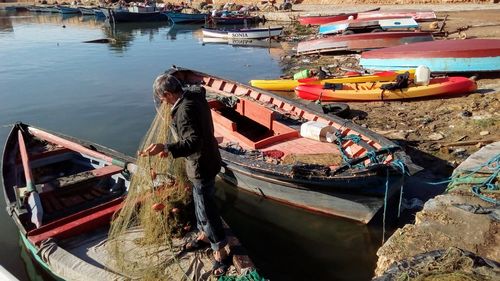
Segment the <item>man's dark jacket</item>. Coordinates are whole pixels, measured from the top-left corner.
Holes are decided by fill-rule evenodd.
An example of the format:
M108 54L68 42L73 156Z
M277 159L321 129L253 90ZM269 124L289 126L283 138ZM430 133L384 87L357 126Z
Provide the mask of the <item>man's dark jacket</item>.
M221 157L219 151L217 142L214 136L214 128L210 109L205 97L205 89L201 87L192 87L189 89L185 90L183 96L171 110L172 120L171 124L175 142L167 144L167 149L174 158L182 157L186 157L186 170L187 176L191 179L203 180L204 179L213 179L221 169Z

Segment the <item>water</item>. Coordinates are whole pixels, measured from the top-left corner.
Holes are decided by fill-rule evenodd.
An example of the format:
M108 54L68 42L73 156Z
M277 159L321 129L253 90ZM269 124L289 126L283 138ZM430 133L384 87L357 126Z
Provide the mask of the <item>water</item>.
M77 16L64 18L59 15L6 14L0 13L0 135L0 143L4 143L9 129L2 126L19 121L99 143L129 154L134 154L154 115L151 84L156 76L174 64L245 82L251 79L276 77L281 74L278 58L281 54L280 49L255 48L201 43L201 30L195 26L178 26L174 28L160 24L121 25L114 29L92 18ZM219 182L219 197L223 216L243 243L263 275L274 280L370 280L377 259L375 253L381 242L380 227L369 227L339 219L317 215L264 200L259 197L237 191L227 184ZM26 254L19 245L19 236L15 226L4 211L0 211L0 245L2 252L0 263L21 280L45 280L47 276ZM81 42L101 38L116 38L111 44L87 44Z

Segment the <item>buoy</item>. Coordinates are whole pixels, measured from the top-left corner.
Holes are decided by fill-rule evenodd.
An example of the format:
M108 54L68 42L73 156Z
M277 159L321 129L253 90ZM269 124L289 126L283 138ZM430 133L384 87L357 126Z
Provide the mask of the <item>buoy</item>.
M150 173L152 180L155 180L157 176L157 173L152 169L151 168Z
M178 208L174 208L170 211L175 214L176 214L180 212L180 209Z

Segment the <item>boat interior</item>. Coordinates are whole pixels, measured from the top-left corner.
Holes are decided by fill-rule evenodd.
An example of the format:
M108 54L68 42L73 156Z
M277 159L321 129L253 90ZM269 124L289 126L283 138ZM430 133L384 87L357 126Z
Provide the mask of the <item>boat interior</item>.
M113 213L119 209L122 198L126 193L129 183L128 178L121 167L114 165L108 165L103 161L51 143L34 137L30 135L26 142L33 179L40 201L42 208L34 212L42 212L42 225L37 228L31 221L31 213L29 209L33 207L28 202L29 193L27 191L24 170L20 155L16 149L12 156L15 163L15 168L10 175L13 182L12 186L19 213L18 217L25 229L30 240L36 244L49 237L63 238L108 224Z

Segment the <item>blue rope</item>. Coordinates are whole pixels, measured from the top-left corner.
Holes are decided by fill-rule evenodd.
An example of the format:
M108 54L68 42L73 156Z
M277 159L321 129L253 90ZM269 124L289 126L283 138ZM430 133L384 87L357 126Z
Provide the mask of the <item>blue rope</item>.
M497 154L486 162L467 174L460 176L462 175L457 174L452 176L446 180L435 183L429 183L432 184L438 184L451 183L449 187L445 190L448 192L454 188L455 183L459 183L465 179L473 177L475 174L479 173L482 169L486 168L492 171L491 175L482 182L471 187L471 191L474 195L485 201L496 205L500 204L498 200L494 199L483 194L481 194L482 190L488 191L492 191L499 190L498 184L493 183L496 179L500 173L500 154Z
M387 203L388 197L389 179L389 171L387 168L386 173L385 192L384 198L384 202L383 219L383 236L382 243L386 242L385 241L385 229L386 231L385 225L386 219Z
M409 173L408 171L407 171L405 163L404 163L399 159L395 159L391 164L399 171L400 171L403 177L402 178L402 183L400 188L400 192L398 210L398 218L400 217L401 211L401 207L403 194L403 190L405 181L405 176L410 174Z

